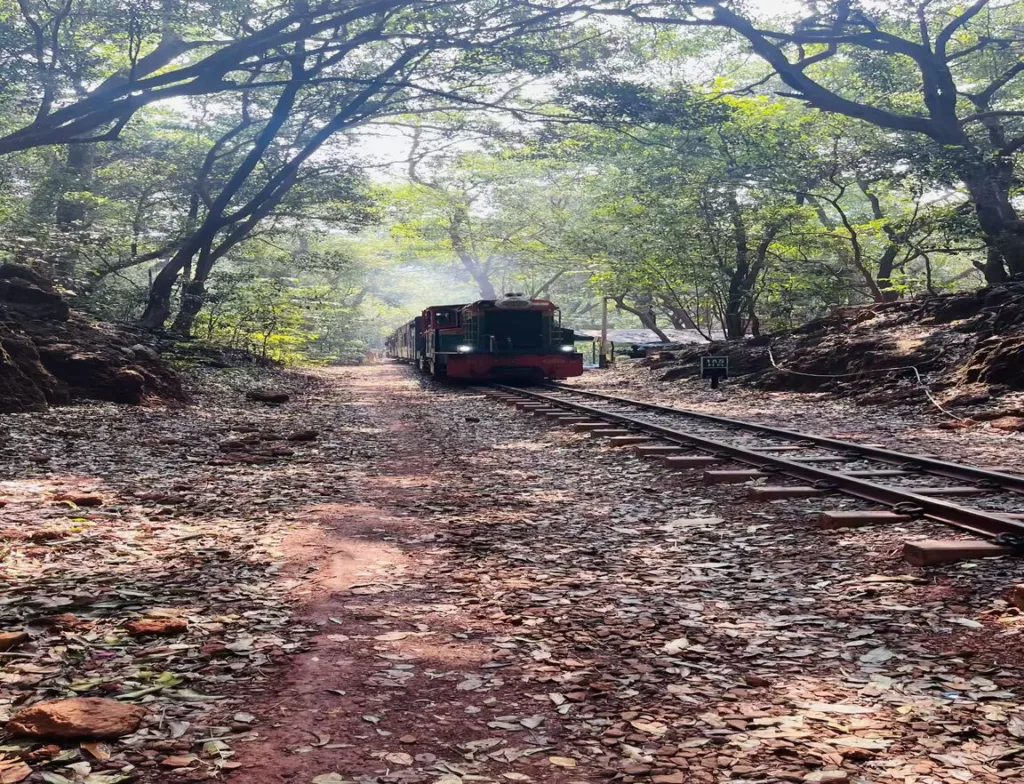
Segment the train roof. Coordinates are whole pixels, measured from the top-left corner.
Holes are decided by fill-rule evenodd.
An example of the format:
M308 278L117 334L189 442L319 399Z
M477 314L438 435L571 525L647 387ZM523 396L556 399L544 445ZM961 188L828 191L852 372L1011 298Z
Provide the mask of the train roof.
M425 311L461 309L474 306L493 307L501 300L489 299L482 299L467 303L444 305L438 305L428 306ZM556 307L550 300L542 299L535 299L531 298L529 301L531 306L550 308Z

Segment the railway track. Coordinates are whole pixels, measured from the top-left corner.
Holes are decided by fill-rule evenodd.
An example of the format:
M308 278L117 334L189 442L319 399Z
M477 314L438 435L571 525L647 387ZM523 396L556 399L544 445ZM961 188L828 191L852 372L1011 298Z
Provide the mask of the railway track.
M826 528L909 522L922 517L981 536L980 540L931 540L905 543L904 558L919 566L973 558L1024 552L1024 475L950 462L934 456L909 454L874 445L866 445L560 385L551 385L540 391L491 384L486 394L536 415L549 417L620 447L632 448L639 457L658 460L672 470L705 469L704 484L743 483L765 479L749 487L749 498L764 501L846 494L870 503L876 508L858 511L827 511L820 513L818 524ZM797 480L801 484L779 484L774 480ZM731 462L744 468L728 468Z

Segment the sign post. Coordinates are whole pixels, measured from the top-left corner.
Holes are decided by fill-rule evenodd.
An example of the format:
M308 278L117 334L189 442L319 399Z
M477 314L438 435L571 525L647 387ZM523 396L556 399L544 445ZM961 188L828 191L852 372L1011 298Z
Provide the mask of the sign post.
M727 356L706 356L701 357L700 370L700 376L702 379L707 378L711 380L711 388L715 389L719 388L720 379L728 378L729 370L729 360Z
M608 343L607 339L608 327L608 298L602 295L601 304L601 331L600 346L599 367L603 369L608 367Z

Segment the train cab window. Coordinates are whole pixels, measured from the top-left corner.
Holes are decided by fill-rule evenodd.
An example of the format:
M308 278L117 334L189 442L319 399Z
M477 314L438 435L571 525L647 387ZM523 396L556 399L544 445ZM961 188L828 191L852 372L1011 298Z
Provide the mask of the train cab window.
M455 311L435 311L435 321L436 327L442 329L456 327L458 326L458 313Z

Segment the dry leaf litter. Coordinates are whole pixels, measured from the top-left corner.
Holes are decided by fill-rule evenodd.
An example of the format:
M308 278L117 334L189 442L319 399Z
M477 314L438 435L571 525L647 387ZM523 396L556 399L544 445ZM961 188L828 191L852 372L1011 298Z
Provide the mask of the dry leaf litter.
M0 782L102 783L224 780L241 784L288 781L318 784L520 782L898 782L927 784L1020 781L1024 756L1024 711L1018 699L1022 616L1004 598L1023 573L1019 561L1000 559L917 571L895 557L906 538L949 535L928 524L822 533L810 524L819 499L751 506L735 487L701 487L699 474L675 474L464 390L437 388L400 368L383 366L272 377L273 392L291 395L279 406L246 398L268 380L237 373L205 373L194 379L198 404L181 412L92 405L0 419L7 476L0 483L4 534L0 701L4 721L35 707L37 722L82 720L109 700L141 710L99 715L108 729L117 718L140 719L109 737L34 737L11 733L3 739ZM99 702L52 708L38 703L80 698ZM859 432L875 434L874 421L860 408Z

